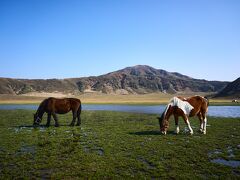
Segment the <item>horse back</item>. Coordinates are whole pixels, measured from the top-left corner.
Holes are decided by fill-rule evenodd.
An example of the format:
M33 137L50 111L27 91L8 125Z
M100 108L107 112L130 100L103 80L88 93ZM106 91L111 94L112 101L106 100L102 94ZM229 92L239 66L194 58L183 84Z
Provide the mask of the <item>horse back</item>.
M53 97L47 99L46 113L47 112L56 113L60 114L64 114L72 110L76 112L81 104L81 101L79 99L73 98L62 98L64 99L52 98Z
M194 116L200 112L206 113L205 112L207 111L208 107L208 100L206 98L199 96L192 96L194 97L184 98L180 98L184 101L186 101L190 103L194 108L191 112L189 116L192 117L190 116Z
M81 101L79 99L75 98L67 98L67 99L69 102L71 106L71 109L78 109L81 105Z

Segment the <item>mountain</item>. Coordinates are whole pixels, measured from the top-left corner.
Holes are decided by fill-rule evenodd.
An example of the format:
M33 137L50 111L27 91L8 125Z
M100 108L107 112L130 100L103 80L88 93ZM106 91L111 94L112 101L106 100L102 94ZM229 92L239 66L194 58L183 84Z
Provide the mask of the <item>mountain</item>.
M240 98L240 77L234 81L230 83L221 91L215 96L217 97L227 97L236 98Z
M130 94L134 93L138 94L156 92L176 93L177 92L217 92L225 87L229 82L215 81L211 81L196 79L174 72L169 72L164 70L152 68L152 67L144 65L139 65L137 66L129 67L113 72L104 75L79 78L59 79L50 79L44 80L40 79L32 80L24 79L20 79L0 78L0 94L25 94L31 92L55 92L70 93L74 94L86 92L94 92L96 91L109 94L111 93L124 94Z
M25 94L31 92L58 92L69 93L73 93L78 90L78 89L77 85L71 82L70 80L66 79L61 80L59 79L46 79L48 80L38 79L31 80L25 79L16 79L4 78L0 78L0 94Z
M168 72L164 70L159 69L155 69L149 66L139 65L132 67L128 67L124 69L106 74L101 76L76 79L75 82L78 86L81 91L100 91L104 93L119 93L123 94L132 93L142 94L140 93L163 92L172 93L189 91L194 92L214 92L218 91L226 86L228 82L213 81L209 81L196 79L183 75L179 73L174 73Z

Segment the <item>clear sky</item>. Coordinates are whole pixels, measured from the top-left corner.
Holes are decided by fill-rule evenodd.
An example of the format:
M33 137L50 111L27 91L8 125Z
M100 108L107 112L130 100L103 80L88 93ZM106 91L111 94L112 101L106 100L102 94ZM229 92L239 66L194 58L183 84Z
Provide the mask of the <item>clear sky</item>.
M173 72L178 72L196 78L210 80L223 80L232 81L240 76L240 0L0 0L0 77L23 78L60 78L79 77L103 74L130 66L142 64Z

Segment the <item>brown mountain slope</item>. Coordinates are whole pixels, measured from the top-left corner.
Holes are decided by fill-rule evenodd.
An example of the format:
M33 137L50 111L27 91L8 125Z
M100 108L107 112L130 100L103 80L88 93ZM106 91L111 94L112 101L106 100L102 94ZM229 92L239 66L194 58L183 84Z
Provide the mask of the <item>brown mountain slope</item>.
M236 98L240 98L240 77L234 81L230 83L221 91L215 96L217 97L225 97Z
M121 94L136 93L138 94L156 92L164 92L171 93L188 91L197 92L216 92L224 88L229 82L213 81L209 81L197 79L192 78L178 73L174 73L168 72L164 70L153 68L149 66L140 65L132 67L128 67L124 69L99 76L76 78L65 79L59 80L60 79L34 80L18 79L0 78L0 94L24 94L30 92L52 92L75 93L73 94L92 91L97 91L105 93L116 93Z
M213 81L209 81L196 79L177 73L171 73L164 70L159 69L155 69L149 66L140 65L132 67L128 67L124 69L106 74L101 76L75 79L76 85L77 83L81 91L88 90L101 91L105 93L121 92L124 93L141 93L160 92L164 92L173 93L182 91L205 92L215 92L219 90L224 88L227 84L227 82Z
M76 91L78 91L78 89L77 85L66 79L62 80L56 79L49 79L45 80L39 79L32 80L24 79L16 79L4 78L0 78L0 94L23 94L31 92L54 92L73 93Z

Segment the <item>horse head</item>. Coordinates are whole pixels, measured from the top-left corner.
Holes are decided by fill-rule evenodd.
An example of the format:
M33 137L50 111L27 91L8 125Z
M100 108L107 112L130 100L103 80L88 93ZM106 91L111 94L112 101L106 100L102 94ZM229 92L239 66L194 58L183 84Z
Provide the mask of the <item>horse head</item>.
M169 124L168 119L167 121L165 117L164 116L164 112L161 117L158 117L159 122L160 130L162 134L166 135L168 127L169 127Z
M34 116L33 125L36 126L34 125L39 125L41 123L42 119L42 118L39 117L38 113L35 113Z

